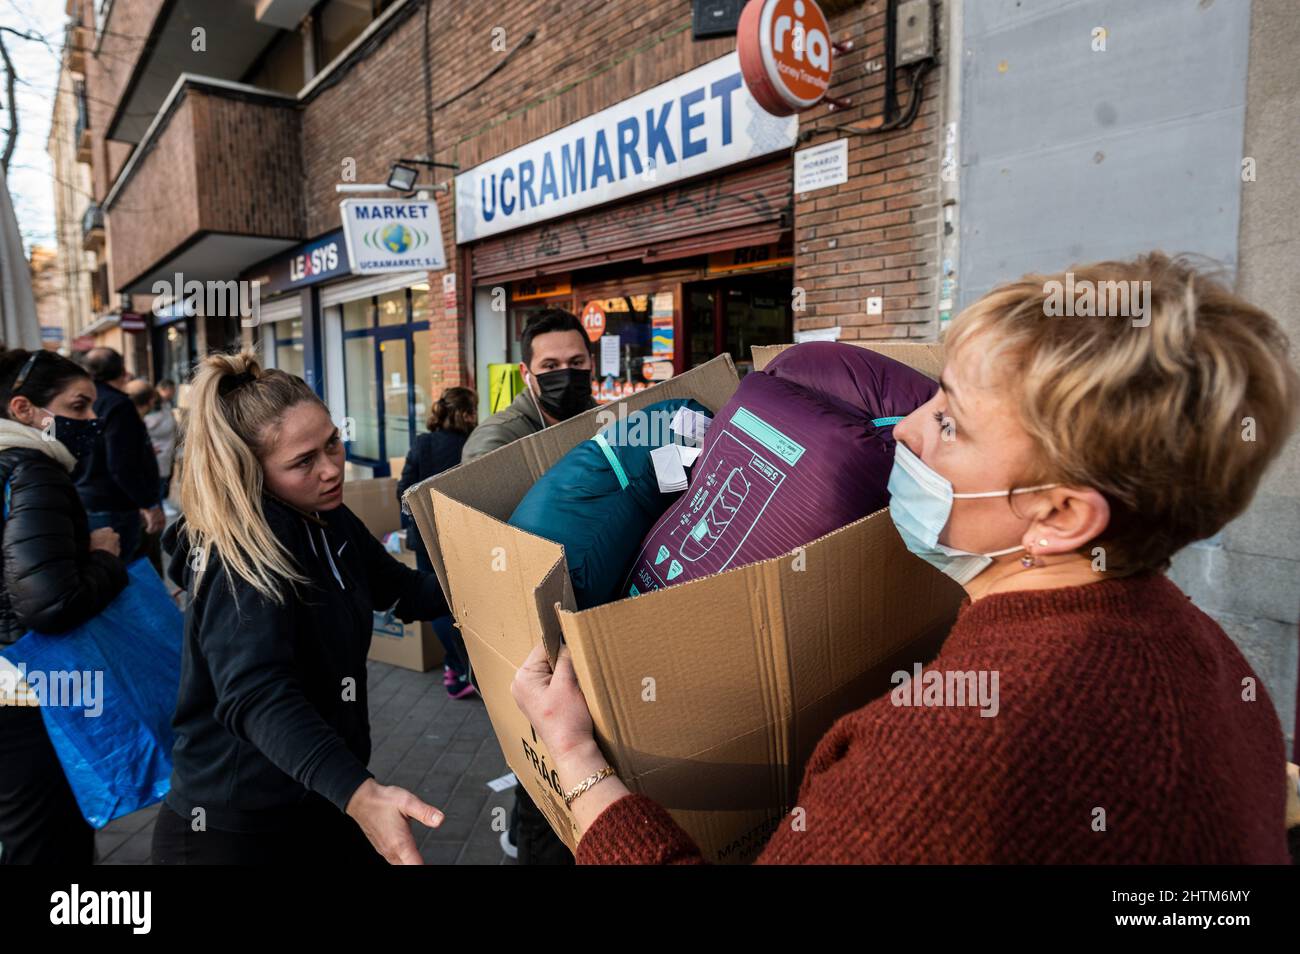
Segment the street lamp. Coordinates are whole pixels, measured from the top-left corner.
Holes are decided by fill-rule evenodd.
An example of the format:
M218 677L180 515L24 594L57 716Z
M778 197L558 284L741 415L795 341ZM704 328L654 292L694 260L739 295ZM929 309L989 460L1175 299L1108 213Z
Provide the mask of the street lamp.
M403 164L399 161L393 165L387 183L389 188L401 192L412 192L419 173L417 169Z
M410 159L406 158L398 158L392 166L387 183L389 188L402 192L409 192L414 191L419 174L416 166L423 166L431 168L444 168L458 171L459 165L452 163L443 163L421 158Z

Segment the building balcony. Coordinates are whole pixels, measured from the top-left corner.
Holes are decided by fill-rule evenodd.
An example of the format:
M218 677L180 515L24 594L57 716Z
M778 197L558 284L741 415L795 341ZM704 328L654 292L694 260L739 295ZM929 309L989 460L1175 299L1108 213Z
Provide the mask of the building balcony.
M93 43L93 39L89 30L78 24L69 24L66 31L65 36L69 71L84 74L86 70L86 56Z
M112 239L114 291L150 294L159 280L170 288L176 272L186 280L223 281L237 277L241 271L305 238L300 159L300 120L292 98L208 78L185 76L176 86L104 200Z
M239 81L281 32L277 26L258 20L256 0L113 0L104 23L104 48L122 78L119 87L103 91L115 105L105 125L105 138L130 143L137 143L146 135L150 122L184 74L230 81ZM202 27L202 43L196 42L195 29ZM142 44L138 36L148 36Z
M91 163L93 154L92 149L92 137L89 129L79 125L76 136L76 150L75 157L77 162L87 164Z
M76 149L76 161L80 163L90 163L92 158L92 138L89 126L88 112L84 84L79 81L75 84L76 107L76 119L74 133L74 138Z
M82 220L82 249L102 255L105 245L105 231L103 210L96 204L92 204L87 207Z

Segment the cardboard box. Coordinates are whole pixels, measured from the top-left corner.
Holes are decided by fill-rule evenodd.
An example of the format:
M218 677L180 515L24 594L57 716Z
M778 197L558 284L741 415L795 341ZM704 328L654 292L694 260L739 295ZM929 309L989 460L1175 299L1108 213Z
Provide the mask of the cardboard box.
M406 623L386 613L375 611L371 645L368 655L369 659L418 672L426 672L442 665L444 658L443 648L430 623L426 621Z
M751 860L794 806L805 763L832 722L891 688L890 673L933 657L950 627L963 592L954 582L907 552L883 509L787 555L575 613L572 588L560 545L512 528L504 522L533 483L570 448L598 431L597 408L416 485L405 495L465 637L477 683L508 763L563 840L572 848L578 837L547 752L508 692L517 667L539 641L554 660L563 637L593 716L597 741L625 784L665 805L712 862L739 863ZM693 397L716 412L739 383L730 357L726 355L616 403L634 409L668 398ZM937 375L938 346L917 343L877 349ZM755 352L759 368L774 354Z
M375 537L382 539L384 535L401 527L400 505L396 493L398 478L388 477L345 481L343 503L360 518Z
M428 620L406 623L387 612L375 611L371 644L367 658L419 672L425 672L442 665L444 658L444 650ZM407 549L395 558L412 568L416 566L414 554Z

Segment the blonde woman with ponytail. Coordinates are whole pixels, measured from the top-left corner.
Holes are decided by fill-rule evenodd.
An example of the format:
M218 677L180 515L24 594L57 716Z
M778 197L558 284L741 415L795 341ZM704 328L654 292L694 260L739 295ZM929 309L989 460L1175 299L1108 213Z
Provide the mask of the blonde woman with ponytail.
M180 498L184 515L163 539L170 556L169 575L189 592L170 790L152 836L155 864L421 863L408 818L436 828L444 816L406 790L378 784L366 767L371 752L365 674L374 610L393 609L404 620L432 619L448 612L436 578L397 563L342 502L344 447L324 404L303 380L280 370L263 370L250 353L205 358L193 384Z

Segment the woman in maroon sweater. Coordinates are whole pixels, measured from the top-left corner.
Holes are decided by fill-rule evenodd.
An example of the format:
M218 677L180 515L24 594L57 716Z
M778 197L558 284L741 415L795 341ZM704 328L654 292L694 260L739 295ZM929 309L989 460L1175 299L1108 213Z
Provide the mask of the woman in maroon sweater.
M847 862L1285 863L1285 753L1280 721L1262 683L1225 633L1162 574L1174 551L1215 533L1249 504L1262 473L1291 432L1300 388L1284 336L1270 317L1178 261L1154 253L1130 263L1105 262L1056 276L1031 276L993 291L959 316L945 340L947 360L938 394L894 428L899 447L891 479L891 516L909 550L962 583L969 596L930 671L982 673L993 690L991 705L904 705L907 684L840 719L821 740L805 769L797 804L758 857L764 863ZM594 742L591 718L565 651L553 675L540 649L519 669L512 691L552 756L582 833L576 858L587 863L700 863L699 849L661 806L621 785ZM1059 295L1064 288L1095 296L1099 317L1065 317Z

